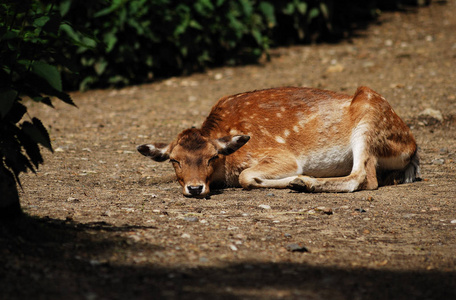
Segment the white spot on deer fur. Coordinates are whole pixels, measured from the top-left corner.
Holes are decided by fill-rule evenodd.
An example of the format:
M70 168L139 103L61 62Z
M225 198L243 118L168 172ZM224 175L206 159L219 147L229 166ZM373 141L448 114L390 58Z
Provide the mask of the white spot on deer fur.
M281 113L277 113L276 115L279 119L280 117L281 119L282 115Z
M237 135L239 132L235 129L231 129L230 131L230 135Z
M279 109L283 112L285 112L286 109L283 107L282 107Z
M293 130L294 132L299 133L299 127L295 125L294 127L293 125Z
M284 132L284 136L287 137L289 136L290 132L288 129L285 129Z
M278 143L285 144L285 140L281 137L280 136L276 136L275 139Z

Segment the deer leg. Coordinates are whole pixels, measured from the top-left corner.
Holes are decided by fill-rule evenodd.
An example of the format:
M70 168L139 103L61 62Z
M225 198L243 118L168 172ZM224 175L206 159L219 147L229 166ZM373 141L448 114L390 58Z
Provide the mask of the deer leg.
M378 184L376 172L378 158L370 153L368 144L365 138L366 126L361 126L361 128L353 134L351 144L352 144L353 158L353 165L351 173L347 176L341 177L319 178L313 178L308 176L302 175L299 176L290 183L289 188L299 191L306 192L351 192L364 189L371 190L378 188Z
M242 171L239 177L239 182L242 187L246 189L261 188L288 188L290 183L298 177L298 166L295 159L290 159L290 156L279 155L275 156L269 156L266 158L261 160L255 165ZM285 161L284 157L288 157Z

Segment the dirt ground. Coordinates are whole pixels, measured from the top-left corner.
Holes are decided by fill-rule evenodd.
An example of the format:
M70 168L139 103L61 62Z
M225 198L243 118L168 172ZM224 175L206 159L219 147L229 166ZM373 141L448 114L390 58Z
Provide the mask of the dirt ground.
M271 61L260 65L214 69L205 73L116 90L102 90L72 94L79 109L58 103L56 110L31 104L30 115L38 116L49 128L55 150L54 155L44 150L45 162L37 174L23 174L22 208L30 216L18 229L20 237L0 236L0 299L355 299L456 299L456 32L456 1L449 1L446 5L436 3L416 11L383 13L379 22L357 32L357 36L333 45L326 44L273 49ZM250 90L282 86L308 86L353 93L359 85L367 85L385 96L413 131L421 150L422 180L414 183L346 194L308 194L282 190L259 190L247 191L237 188L225 189L207 199L186 199L173 178L174 171L169 163L155 163L136 152L136 146L148 142L169 142L183 129L200 125L216 100L222 96ZM422 114L428 107L441 113L431 117Z

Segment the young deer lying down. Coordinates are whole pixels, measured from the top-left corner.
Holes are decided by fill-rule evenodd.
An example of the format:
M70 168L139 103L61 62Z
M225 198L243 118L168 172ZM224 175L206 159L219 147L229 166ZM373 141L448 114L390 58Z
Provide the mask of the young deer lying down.
M335 92L308 88L285 87L249 92L221 98L216 104L200 129L193 128L185 130L170 144L159 143L142 145L137 148L140 153L158 162L171 161L185 196L204 197L210 193L210 186L217 183L226 186L241 186L246 189L259 188L287 188L307 192L348 192L377 189L379 185L414 182L419 175L419 161L416 142L410 130L393 110L389 103L381 96L367 87L359 87L353 97Z

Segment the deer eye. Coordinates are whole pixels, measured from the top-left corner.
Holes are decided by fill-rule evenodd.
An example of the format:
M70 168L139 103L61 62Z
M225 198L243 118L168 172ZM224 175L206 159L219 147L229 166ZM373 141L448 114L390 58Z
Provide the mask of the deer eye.
M174 165L178 165L180 168L180 162L174 159L170 159L169 161Z

